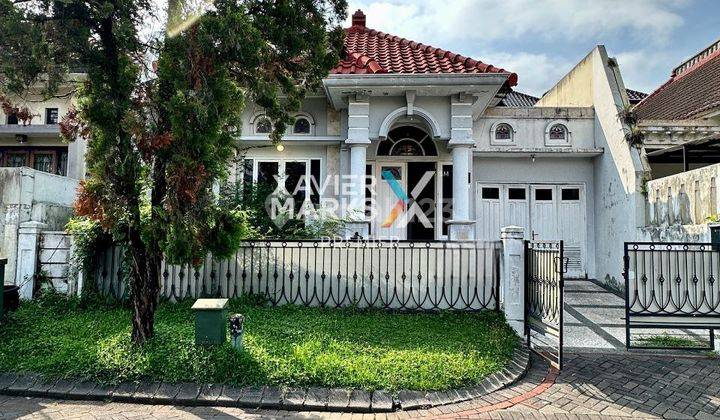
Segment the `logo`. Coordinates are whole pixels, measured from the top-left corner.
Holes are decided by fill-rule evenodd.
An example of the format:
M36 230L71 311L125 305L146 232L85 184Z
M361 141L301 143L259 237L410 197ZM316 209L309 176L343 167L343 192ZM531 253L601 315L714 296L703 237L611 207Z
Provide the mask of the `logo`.
M393 207L381 225L384 228L390 228L401 215L405 214L404 221L405 225L415 215L425 228L432 228L432 224L425 213L415 200L411 201L411 197L416 200L432 179L435 173L434 171L427 171L414 187L409 197L401 185L390 170L382 170L382 177L389 185L394 194L398 197L398 201ZM405 208L408 208L408 212L404 214Z

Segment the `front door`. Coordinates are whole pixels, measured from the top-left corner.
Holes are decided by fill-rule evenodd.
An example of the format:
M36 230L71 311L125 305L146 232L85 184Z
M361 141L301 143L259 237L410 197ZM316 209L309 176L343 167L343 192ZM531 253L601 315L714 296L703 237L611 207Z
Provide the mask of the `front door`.
M411 203L415 203L410 213L407 228L407 240L435 240L435 216L437 204L436 201L436 162L407 162L408 182L408 187Z

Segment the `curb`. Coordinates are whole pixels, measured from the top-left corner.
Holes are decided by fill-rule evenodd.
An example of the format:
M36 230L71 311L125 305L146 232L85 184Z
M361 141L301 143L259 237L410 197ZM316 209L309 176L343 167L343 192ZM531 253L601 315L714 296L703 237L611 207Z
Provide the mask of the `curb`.
M188 406L219 406L252 409L272 409L292 411L314 411L372 413L389 412L400 410L424 409L467 401L495 392L513 384L526 375L530 365L530 354L526 346L522 344L516 348L510 361L502 370L487 377L477 386L438 392L428 392L400 390L395 398L388 392L313 387L307 388L251 387L240 388L216 384L201 385L190 383L173 384L156 382L139 383L125 382L115 385L105 385L90 381L76 381L61 379L47 383L38 375L0 374L0 395L88 401L97 401Z

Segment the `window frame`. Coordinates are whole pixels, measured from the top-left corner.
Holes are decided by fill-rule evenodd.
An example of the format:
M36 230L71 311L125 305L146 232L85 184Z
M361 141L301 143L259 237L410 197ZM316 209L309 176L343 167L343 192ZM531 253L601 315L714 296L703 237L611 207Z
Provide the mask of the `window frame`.
M572 133L568 126L567 121L555 120L550 122L546 125L545 134L545 145L549 147L566 147L572 145ZM550 134L551 130L558 125L562 126L565 130L565 139L551 139Z
M508 121L502 121L494 122L490 129L490 141L491 145L498 146L516 145L516 137L517 131L514 125ZM504 125L510 127L510 139L499 139L495 136L498 128Z
M45 124L48 125L55 125L59 124L60 120L60 115L59 108L55 107L46 107L45 110ZM50 113L54 110L56 113L55 119L56 118L55 122L50 122Z

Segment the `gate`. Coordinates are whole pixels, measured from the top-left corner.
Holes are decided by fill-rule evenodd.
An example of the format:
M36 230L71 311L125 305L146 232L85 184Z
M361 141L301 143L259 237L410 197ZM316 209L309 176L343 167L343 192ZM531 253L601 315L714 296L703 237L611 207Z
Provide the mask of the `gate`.
M566 269L567 261L563 254L563 241L525 241L525 327L528 347L537 354L547 360L558 369L562 369L563 363L563 275Z

